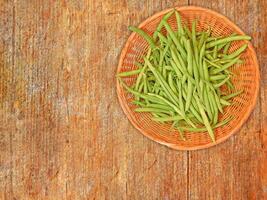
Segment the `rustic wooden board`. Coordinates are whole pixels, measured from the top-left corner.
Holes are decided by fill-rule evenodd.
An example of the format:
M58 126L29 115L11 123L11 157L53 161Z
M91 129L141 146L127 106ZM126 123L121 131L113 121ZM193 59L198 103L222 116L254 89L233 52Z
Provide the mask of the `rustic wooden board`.
M0 199L154 199L263 199L267 198L267 66L267 10L267 2L263 0L217 0L213 1L195 0L165 0L133 1L115 0L90 1L80 0L33 0L8 1L0 0ZM134 129L121 110L116 95L114 76L120 52L130 33L126 27L130 25L137 25L149 16L163 9L182 5L197 5L213 9L227 16L253 38L252 42L256 49L261 71L261 87L257 106L247 122L236 135L218 146L205 150L191 152L175 151L151 141Z

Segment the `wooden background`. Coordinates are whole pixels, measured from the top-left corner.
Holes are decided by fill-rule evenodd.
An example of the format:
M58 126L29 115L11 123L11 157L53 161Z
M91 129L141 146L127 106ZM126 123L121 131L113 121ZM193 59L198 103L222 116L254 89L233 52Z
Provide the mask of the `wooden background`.
M107 199L154 200L158 199L171 200L244 200L267 200L267 0L116 0L9 0L0 0L0 199L22 200L31 199ZM213 9L227 16L253 38L252 42L256 50L260 66L261 76L261 87L257 104L248 121L237 134L218 146L205 150L188 152L172 150L149 140L133 128L123 113L116 96L115 83L115 73L120 53L130 33L127 29L127 25L137 25L151 15L166 8L183 5L195 5Z

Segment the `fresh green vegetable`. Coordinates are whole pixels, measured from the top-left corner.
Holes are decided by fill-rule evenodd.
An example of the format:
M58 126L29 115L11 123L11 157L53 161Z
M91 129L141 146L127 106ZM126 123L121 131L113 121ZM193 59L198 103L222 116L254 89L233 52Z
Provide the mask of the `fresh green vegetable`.
M200 132L207 131L212 141L215 141L214 129L225 125L231 121L231 117L221 121L219 117L220 113L224 113L224 107L233 105L232 97L233 98L241 94L243 90L236 91L231 79L234 75L230 68L234 65L242 63L242 54L247 48L249 44L245 43L239 48L232 53L231 45L233 41L242 40L251 40L249 36L233 34L227 37L221 36L212 36L211 27L207 30L197 31L197 21L193 20L191 29L182 23L181 17L178 11L173 10L162 17L152 36L144 31L143 29L130 26L129 29L144 38L147 42L149 46L147 53L142 58L135 61L135 69L128 71L123 70L117 74L118 81L133 97L132 104L134 111L140 113L144 112L153 114L151 119L159 123L170 123L171 127L178 130L182 140L186 140L185 132ZM175 14L177 26L177 31L168 23L168 19ZM130 86L124 82L129 79L136 81ZM227 87L227 93L223 88ZM166 35L163 31L167 31Z

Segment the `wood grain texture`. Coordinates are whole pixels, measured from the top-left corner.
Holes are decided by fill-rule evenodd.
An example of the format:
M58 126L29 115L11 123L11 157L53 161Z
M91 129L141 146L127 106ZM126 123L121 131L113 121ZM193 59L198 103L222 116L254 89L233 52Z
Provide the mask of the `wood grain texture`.
M123 199L191 199L224 199L267 199L267 47L267 2L263 0L217 0L213 1L203 0L163 0L140 0L103 0L99 1L89 0L60 0L34 1L28 0L12 1L0 0L0 199L112 199L116 200ZM236 135L220 145L206 150L190 152L175 151L151 141L134 129L121 110L116 95L114 76L121 50L130 33L126 27L130 25L137 25L149 16L163 9L175 6L188 4L201 6L213 9L227 16L253 38L252 42L256 50L261 70L261 87L257 106L247 122Z

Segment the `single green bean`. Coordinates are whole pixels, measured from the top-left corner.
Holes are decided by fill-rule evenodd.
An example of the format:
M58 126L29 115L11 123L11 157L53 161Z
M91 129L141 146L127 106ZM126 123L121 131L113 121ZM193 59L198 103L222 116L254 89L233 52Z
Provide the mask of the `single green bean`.
M177 26L178 32L180 36L183 35L184 35L184 30L182 24L181 17L178 11L176 10L175 9L175 13L177 24Z
M223 43L227 43L232 41L243 40L250 40L251 38L250 36L244 35L239 35L237 36L230 36L225 38L219 39L218 40L209 42L206 46L208 48L210 48Z
M227 54L229 47L230 49L231 43L232 42L228 42L224 47L223 52L223 54ZM235 36L238 34L234 33L232 34L231 35L231 36Z
M165 122L171 121L182 120L183 118L183 117L179 115L174 115L176 116L170 116L172 117L168 116L164 117L152 118L154 121L158 121ZM194 115L188 115L189 118L193 116Z
M227 106L231 105L231 103L222 98L220 98L220 103L223 105Z
M192 50L191 48L190 41L188 40L186 41L187 57L187 68L188 72L192 77L193 73L193 62L192 64L193 60Z
M163 113L170 114L170 111L169 110L165 110L157 108L152 108L147 107L143 108L137 108L136 107L135 112L148 112Z
M228 76L220 82L215 84L214 83L214 88L218 88L225 84L230 78L230 76Z
M171 111L175 111L173 108L165 104L150 103L145 106L142 107L146 107L157 108Z
M198 46L196 38L196 21L195 19L192 23L192 41L194 53L195 58L196 62L197 66L198 64L198 56L199 54L197 44Z
M169 73L168 76L168 82L170 86L170 88L171 88L173 92L177 94L178 93L177 90L174 85L172 73Z
M211 105L210 104L208 94L207 87L205 87L203 92L204 94L204 100L203 98L204 101L203 102L207 112L209 119L211 120L213 116L212 115Z
M129 30L133 31L134 32L135 32L141 36L148 42L151 47L151 48L155 48L156 46L154 39L148 34L146 32L139 28L133 26L129 26Z
M190 39L192 40L192 35L190 31L187 26L184 26L184 29L185 33L189 38Z
M174 10L170 11L172 12L169 12L165 15L163 17L156 29L156 30L153 35L154 40L156 40L157 37L159 32L160 32L163 26L164 26L163 21L167 21L171 16L172 14L173 16Z
M125 77L134 75L138 74L143 70L141 69L138 69L134 70L122 72L118 74L116 75L120 77Z
M239 91L232 93L228 95L221 97L225 100L228 100L237 96L242 93L243 93L244 90L239 90Z
M212 129L207 116L204 109L203 105L201 104L199 99L198 99L197 95L195 95L196 101L201 115L205 126L212 141L215 142L215 137Z
M179 68L178 68L176 63L172 60L170 62L173 70L174 70L178 78L182 78L183 74L182 76L182 73Z
M220 74L218 75L211 75L210 77L210 81L216 81L224 79L228 76L224 74Z
M239 57L237 57L230 62L224 65L219 69L214 69L212 72L211 70L211 74L216 74L223 71L227 69L233 65L238 61Z
M194 89L193 86L192 82L189 80L188 79L187 87L188 85L187 90L188 91L187 94L185 107L185 111L188 111L189 108L191 103L193 92Z
M206 61L204 59L203 61L203 66L202 64L203 68L204 78L207 82L209 79L209 73Z
M182 94L182 86L180 80L179 82L177 78L176 81L178 87L179 95L179 103L180 109L183 114L185 114L185 110L184 105Z
M230 59L234 58L238 56L244 51L245 51L248 45L249 44L245 44L242 46L237 50L231 54L230 55L226 55L225 58Z

